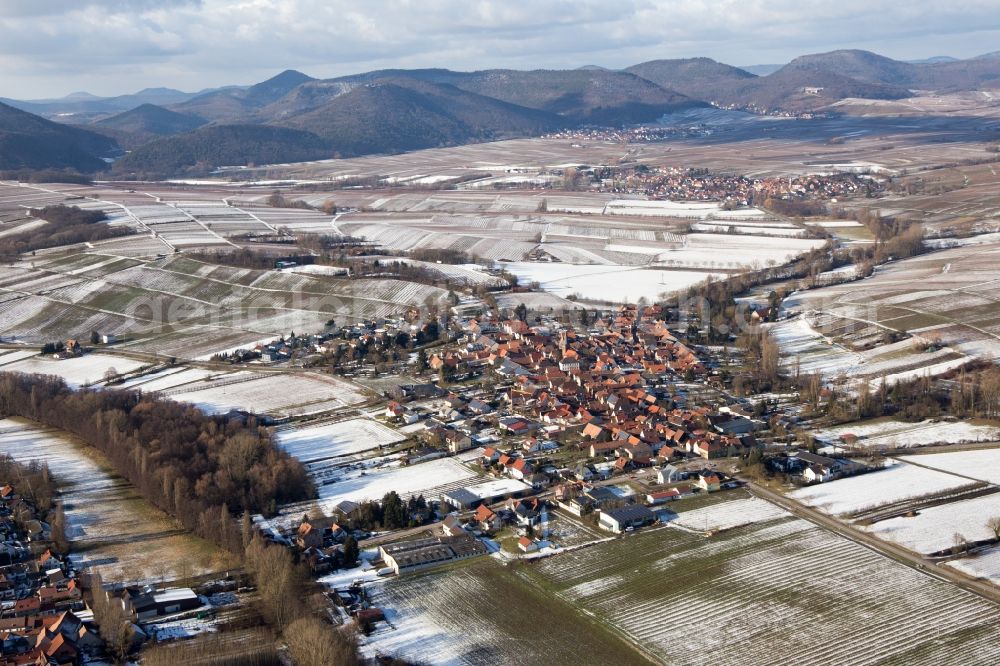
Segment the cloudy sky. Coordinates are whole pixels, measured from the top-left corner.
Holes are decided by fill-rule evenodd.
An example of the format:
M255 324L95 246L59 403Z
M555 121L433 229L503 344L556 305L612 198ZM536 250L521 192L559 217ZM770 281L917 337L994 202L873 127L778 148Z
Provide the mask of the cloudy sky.
M102 95L122 94L157 85L192 90L222 85L255 83L289 67L317 77L328 77L384 67L513 68L570 68L588 64L619 68L649 59L707 56L736 65L784 62L799 54L843 48L863 48L905 60L945 54L963 58L996 50L1000 44L1000 0L594 0L153 0L0 0L0 96L24 99L59 96L83 90Z

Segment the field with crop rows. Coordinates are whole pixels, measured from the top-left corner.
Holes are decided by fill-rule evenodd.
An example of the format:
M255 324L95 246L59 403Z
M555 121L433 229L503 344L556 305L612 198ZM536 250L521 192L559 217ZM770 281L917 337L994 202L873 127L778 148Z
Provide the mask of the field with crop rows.
M200 358L295 331L319 330L331 317L340 323L396 315L411 308L442 304L448 292L431 286L393 280L351 280L320 275L303 275L212 266L176 256L142 263L130 258L84 253L0 268L0 335L33 344L72 337L87 339L93 330L129 337L123 346L186 358Z
M585 665L616 664L623 666L649 663L609 630L586 618L564 601L553 597L488 557L461 566L372 584L369 588L374 604L385 611L389 626L381 622L374 633L361 639L363 653L372 657L378 654L393 655L415 663L455 666L480 666L486 664L514 664L569 663Z
M830 664L919 666L968 661L987 663L1000 658L1000 634L995 605L897 563L859 545L825 531L811 523L785 515L776 517L761 515L753 523L710 536L672 527L650 530L547 559L525 570L532 579L610 625L669 664L703 664L708 653L714 665L770 664L823 665ZM728 503L737 515L747 507L739 502L725 502L716 510L723 511Z

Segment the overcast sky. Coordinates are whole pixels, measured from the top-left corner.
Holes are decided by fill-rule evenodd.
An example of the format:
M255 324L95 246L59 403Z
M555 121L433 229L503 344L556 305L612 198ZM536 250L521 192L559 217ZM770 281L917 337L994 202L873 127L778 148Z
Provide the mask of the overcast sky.
M966 57L1000 49L1000 0L505 0L127 0L0 0L0 96L24 99L60 96L80 90L102 95L129 93L145 87L165 86L190 91L221 85L255 83L290 67L316 77L328 77L385 67L443 67L466 70L496 67L529 68L571 68L591 64L616 68L651 59L707 56L735 65L785 62L794 56L843 48L863 48L904 60L939 55Z

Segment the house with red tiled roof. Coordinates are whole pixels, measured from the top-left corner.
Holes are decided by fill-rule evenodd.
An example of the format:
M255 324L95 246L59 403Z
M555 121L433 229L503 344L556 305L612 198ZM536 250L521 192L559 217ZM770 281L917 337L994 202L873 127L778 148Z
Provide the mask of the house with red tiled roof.
M482 530L489 532L497 530L501 527L502 523L500 516L495 512L484 504L481 504L476 510L474 517L475 522L479 525Z

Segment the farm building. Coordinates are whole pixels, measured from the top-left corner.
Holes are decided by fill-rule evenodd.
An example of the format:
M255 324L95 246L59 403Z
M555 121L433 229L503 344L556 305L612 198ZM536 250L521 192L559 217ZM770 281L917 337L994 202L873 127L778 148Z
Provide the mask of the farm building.
M532 486L517 479L503 479L449 491L441 495L442 502L464 511L474 509L482 504L490 504L509 497L521 497L529 494L534 491Z
M630 505L620 508L600 512L599 527L613 532L620 533L631 527L638 527L652 523L656 520L655 514L645 506L639 505Z
M398 575L403 573L416 571L454 560L463 559L486 554L488 550L482 542L468 534L461 534L456 536L435 537L404 541L380 546L379 553L386 564Z
M127 601L127 605L136 619L141 620L177 613L202 607L201 601L195 592L189 588L169 588L159 591L147 590L134 594L130 593Z

